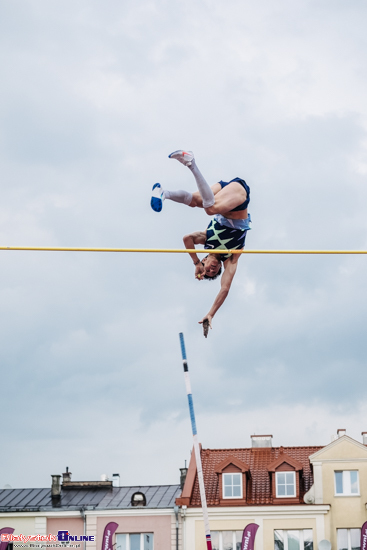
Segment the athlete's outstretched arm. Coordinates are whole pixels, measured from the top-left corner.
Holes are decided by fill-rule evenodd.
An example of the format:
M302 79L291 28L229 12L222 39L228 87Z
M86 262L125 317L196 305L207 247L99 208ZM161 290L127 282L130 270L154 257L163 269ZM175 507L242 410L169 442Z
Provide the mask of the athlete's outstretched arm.
M194 249L196 244L205 244L206 236L206 231L198 231L187 235L183 236L183 241L186 249ZM190 256L195 266L195 278L200 280L204 279L198 275L204 274L205 269L201 262L196 253L189 253Z
M233 255L224 262L224 272L221 279L221 288L218 294L215 299L213 304L209 312L199 323L202 324L206 318L209 322L210 328L212 328L211 322L213 317L224 302L228 294L235 274L237 269L238 259L239 261L239 255Z

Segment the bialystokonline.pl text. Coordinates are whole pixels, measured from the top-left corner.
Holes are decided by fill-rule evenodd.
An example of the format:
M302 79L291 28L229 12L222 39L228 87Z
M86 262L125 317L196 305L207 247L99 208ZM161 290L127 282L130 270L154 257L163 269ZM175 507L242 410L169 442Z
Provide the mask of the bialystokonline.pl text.
M14 544L13 542L13 548L80 548L82 544L71 544L67 543L59 544L36 544L32 543L24 544Z

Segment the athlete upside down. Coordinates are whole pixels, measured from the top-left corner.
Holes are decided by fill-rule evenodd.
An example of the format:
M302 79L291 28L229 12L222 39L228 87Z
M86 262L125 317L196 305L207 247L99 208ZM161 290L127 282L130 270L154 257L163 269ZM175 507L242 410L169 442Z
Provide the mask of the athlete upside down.
M184 190L174 191L164 190L160 184L156 183L153 187L151 202L152 209L159 213L162 209L165 198L192 207L203 208L209 216L214 216L206 230L194 232L184 236L183 241L187 249L194 249L196 244L203 244L204 248L216 250L227 249L244 249L246 235L250 227L251 218L247 208L250 201L250 188L243 179L236 178L228 182L221 181L209 186L196 165L193 153L189 151L178 150L170 154L168 158L174 158L189 168L195 177L198 191L193 194ZM212 329L212 319L227 297L236 271L240 254L225 254L218 252L218 254L208 254L203 260L199 259L196 253L189 253L195 267L195 278L199 280L216 278L222 273L222 263L224 269L221 281L221 288L210 310L198 323L202 324L206 319Z

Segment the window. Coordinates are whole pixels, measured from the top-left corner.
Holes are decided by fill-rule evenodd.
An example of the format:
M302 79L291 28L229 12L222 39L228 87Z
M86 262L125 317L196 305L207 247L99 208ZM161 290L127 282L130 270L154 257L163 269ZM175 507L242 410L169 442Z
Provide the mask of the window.
M243 531L211 531L212 545L212 550L241 550L241 546L242 538Z
M312 529L307 529L303 530L278 530L274 531L274 550L313 550L313 536Z
M276 472L276 497L284 498L289 497L295 497L296 495L295 472Z
M134 506L146 506L146 498L144 494L140 492L137 492L133 494L131 500L131 505Z
M153 550L153 533L135 533L131 534L116 534L116 550Z
M242 473L224 473L222 477L223 477L223 498L242 498Z
M337 550L361 550L360 542L361 538L361 529L337 529Z
M359 485L358 470L353 470L351 471L335 471L335 494L348 496L355 495L359 495Z

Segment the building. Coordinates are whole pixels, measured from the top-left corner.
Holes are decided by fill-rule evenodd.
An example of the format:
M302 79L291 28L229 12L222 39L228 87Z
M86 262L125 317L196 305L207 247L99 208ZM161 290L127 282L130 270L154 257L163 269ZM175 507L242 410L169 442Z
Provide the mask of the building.
M251 436L252 444L251 448L231 449L200 449L214 550L239 550L243 528L251 522L259 525L254 550L318 550L321 540L330 540L332 550L359 550L360 529L367 518L367 433L363 433L363 441L359 442L347 436L344 430L338 430L338 436L327 446L272 447L272 435ZM181 470L181 485L141 486L119 487L117 476L114 481L74 482L68 469L62 476L52 476L52 487L47 489L0 489L0 528L9 527L15 529L14 534L45 535L66 531L80 541L81 550L102 550L103 533L108 524L114 522L118 525L112 540L114 550L206 550L206 545L195 458L192 452L189 468Z
M252 448L234 449L200 449L213 545L213 550L233 550L238 548L243 529L249 523L255 523L259 525L255 546L255 550L316 550L321 540L330 540L333 550L359 550L360 530L367 517L367 446L367 433L363 434L364 442L360 443L347 436L344 430L338 430L338 436L329 445L322 447L272 447L272 436L252 436ZM183 550L205 550L206 546L195 457L193 452L183 490L176 503L181 506Z
M94 539L80 542L82 550L101 550L103 533L107 524L115 521L118 525L113 541L115 550L177 550L179 531L177 527L178 511L175 500L181 492L181 485L139 486L118 487L117 474L114 482L107 480L87 482L75 482L71 480L71 473L67 470L60 484L61 475L52 476L52 487L40 489L0 489L0 529L7 527L14 528L14 535L24 534L29 535L57 535L58 531L66 531L78 540L85 538Z

